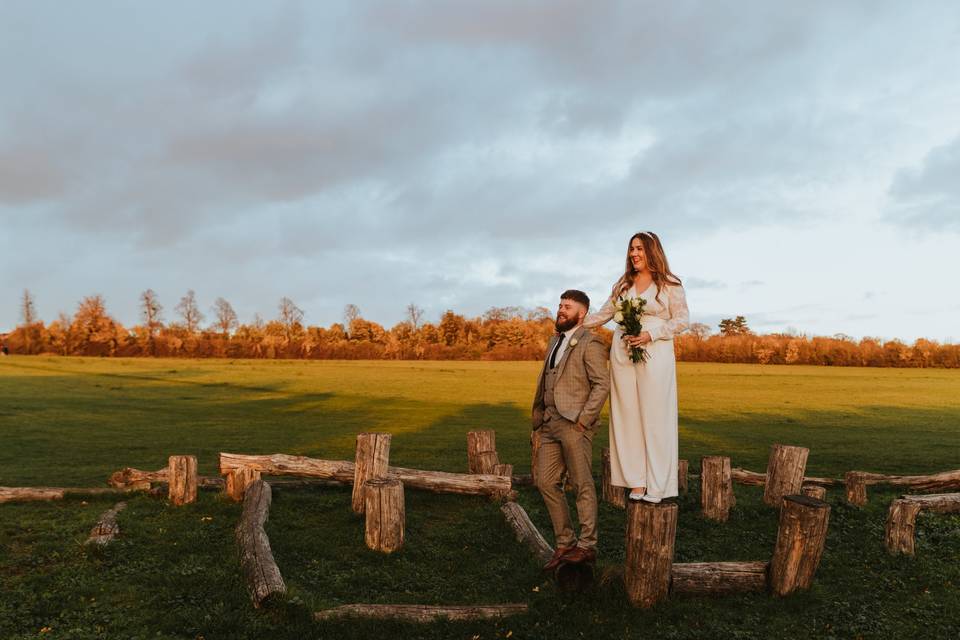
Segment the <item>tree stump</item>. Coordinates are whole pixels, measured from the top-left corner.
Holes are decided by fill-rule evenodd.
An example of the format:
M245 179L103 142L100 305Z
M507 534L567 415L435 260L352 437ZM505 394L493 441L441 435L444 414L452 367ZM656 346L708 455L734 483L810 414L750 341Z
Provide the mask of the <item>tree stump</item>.
M808 448L776 444L772 444L770 450L763 499L765 503L771 506L779 506L783 496L800 494L809 452Z
M810 587L824 549L830 513L830 506L821 500L801 495L789 495L782 498L777 540L770 566L769 582L771 591L778 596L788 595L798 589L806 589Z
M493 475L502 476L507 476L512 478L513 474L513 464L499 463L493 468L492 473Z
M400 549L404 542L405 511L403 485L401 481L394 479L370 479L365 482L365 541L368 548L386 553L391 553Z
M625 581L628 598L634 606L649 608L668 596L672 569L678 512L678 505L670 501L653 504L642 502L630 502L627 511Z
M392 436L388 433L358 433L356 440L356 446L355 463L351 505L354 512L358 514L364 513L364 483L368 480L386 478L389 473L388 469L390 448Z
M804 495L821 500L825 500L826 496L826 487L813 484L803 484L801 488L801 494Z
M531 431L531 435L530 439L531 443L531 470L532 484L536 487L538 478L537 465L537 459L541 441L541 436L539 431Z
M849 503L856 506L862 506L867 503L866 478L864 472L851 471L846 473L844 478L846 498Z
M920 503L901 498L893 501L890 506L885 527L885 544L887 551L894 555L898 554L915 555L915 540L916 518L922 507Z
M197 461L195 456L188 455L184 456L170 456L168 460L169 479L168 492L168 497L171 503L177 506L195 502L197 494Z
M622 487L614 486L611 479L610 452L609 448L603 448L601 456L602 460L602 482L601 486L602 492L602 500L618 508L622 509L626 509L626 488Z
M225 478L225 494L235 502L239 502L243 500L246 489L252 482L261 479L261 474L258 470L247 467L242 467L228 472Z
M722 456L704 456L701 460L701 506L704 517L721 522L727 521L730 509L733 505L733 494L730 457Z
M688 482L689 464L687 460L683 459L678 461L678 488L679 492L684 494L688 492Z
M496 432L492 430L485 430L481 431L471 431L467 433L467 446L468 472L472 474L491 474L494 466L499 463L496 451Z

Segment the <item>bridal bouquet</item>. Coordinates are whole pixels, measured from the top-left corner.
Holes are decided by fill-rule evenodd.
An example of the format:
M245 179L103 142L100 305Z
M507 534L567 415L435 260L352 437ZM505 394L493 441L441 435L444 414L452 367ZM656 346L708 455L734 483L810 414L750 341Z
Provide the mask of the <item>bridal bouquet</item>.
M622 297L617 302L617 310L612 318L622 328L625 334L633 336L639 336L642 330L641 318L647 301L640 297L628 298ZM630 356L633 363L646 362L648 354L645 348L641 347L630 347Z

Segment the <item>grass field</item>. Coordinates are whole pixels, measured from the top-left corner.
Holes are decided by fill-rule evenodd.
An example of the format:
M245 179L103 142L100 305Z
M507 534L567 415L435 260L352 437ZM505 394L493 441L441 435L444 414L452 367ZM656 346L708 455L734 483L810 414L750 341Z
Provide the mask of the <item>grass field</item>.
M290 591L288 606L267 614L253 611L241 582L232 533L240 508L205 491L196 504L174 510L160 500L137 496L120 518L124 538L106 551L87 550L81 545L98 514L114 503L110 498L0 506L0 638L348 638L352 637L511 638L864 637L959 637L960 626L960 516L920 515L916 559L888 557L881 546L886 509L896 490L872 487L867 508L849 508L835 489L827 495L833 509L826 551L813 590L782 601L758 594L721 599L678 598L647 613L631 609L615 581L574 600L557 593L525 550L515 543L496 506L483 499L407 492L407 547L387 558L364 549L361 520L351 514L346 489L278 490L267 531ZM226 361L9 357L0 360L0 485L101 486L110 472L122 467L161 468L171 453L197 454L201 473L216 474L216 452L285 453L352 459L355 433L381 429L394 434L390 462L405 466L465 472L465 432L480 428L496 428L500 458L528 471L528 411L539 363ZM679 453L696 467L701 454L728 454L736 465L763 472L770 443L782 442L810 447L809 474L838 476L851 469L896 473L924 473L960 467L960 371L756 366L681 363L679 370L681 428ZM676 561L768 559L773 548L777 514L761 505L759 488L737 487L738 503L728 524L711 523L699 518L697 489L681 499ZM462 624L442 622L423 627L355 621L311 623L308 611L351 602L468 603L528 602L530 614L497 622ZM623 561L624 513L600 506L600 561L610 567ZM519 499L550 540L550 524L537 491L524 488ZM607 439L603 428L595 441L596 460Z

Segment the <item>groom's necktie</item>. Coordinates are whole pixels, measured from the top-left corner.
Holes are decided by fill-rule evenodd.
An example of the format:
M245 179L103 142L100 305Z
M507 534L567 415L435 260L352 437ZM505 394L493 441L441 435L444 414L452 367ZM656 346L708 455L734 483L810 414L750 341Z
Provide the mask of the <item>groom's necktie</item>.
M551 369L555 367L556 356L563 341L565 337L565 333L558 333L558 339L550 358L550 367Z

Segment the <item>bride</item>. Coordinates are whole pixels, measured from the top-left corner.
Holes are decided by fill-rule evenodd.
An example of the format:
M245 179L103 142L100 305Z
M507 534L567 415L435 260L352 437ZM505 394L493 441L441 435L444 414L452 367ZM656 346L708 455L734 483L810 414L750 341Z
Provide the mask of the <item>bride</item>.
M583 323L588 329L604 324L614 317L618 299L642 297L646 302L641 320L643 329L638 336L625 335L620 327L616 329L610 353L611 395L610 428L610 460L612 485L631 488L629 498L633 501L643 500L654 503L678 495L678 420L676 370L673 337L688 328L689 314L681 280L671 272L659 238L653 232L640 232L631 237L628 247L625 271L615 284L610 297L598 312L586 316ZM643 347L649 355L645 362L632 363L629 347Z

